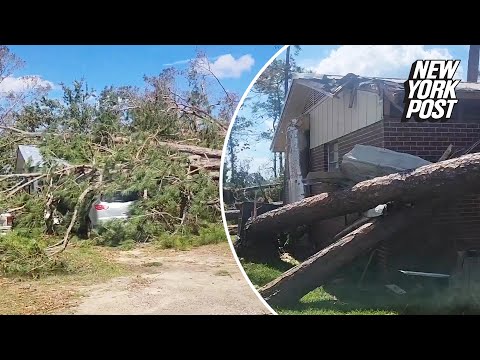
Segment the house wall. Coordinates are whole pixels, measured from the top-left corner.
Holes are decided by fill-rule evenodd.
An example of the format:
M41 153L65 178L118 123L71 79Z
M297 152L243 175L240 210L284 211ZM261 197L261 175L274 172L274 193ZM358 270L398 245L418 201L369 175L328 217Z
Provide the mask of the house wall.
M344 155L348 152L357 144L369 145L383 147L384 138L383 135L383 121L379 121L350 133L337 139L338 143L339 163ZM310 235L315 244L320 248L328 246L332 238L344 228L346 223L350 224L358 218L359 214L349 214L346 219L342 216L321 221L317 224L312 224ZM328 143L317 146L310 150L310 162L309 171L328 171ZM336 190L331 185L325 184L315 184L310 187L310 193L313 195Z
M480 138L480 116L476 119L469 116L462 119L458 116L444 123L421 123L413 122L401 123L400 117L386 117L384 121L384 127L385 147L395 151L403 152L418 156L433 162L437 161L449 145L453 145L454 151L469 147ZM448 205L436 205L438 198L433 198L432 213L432 226L437 238L454 249L460 250L470 247L480 247L480 193L464 195L451 201ZM480 145L471 151L480 151Z
M338 138L340 159L357 144L372 145L418 156L435 163L451 143L456 151L470 146L480 138L480 115L480 111L474 111L466 106L463 110L458 108L453 118L444 123L418 123L414 121L402 123L399 114L393 111L394 116L385 115L383 120L362 128ZM415 266L412 251L417 259L434 256L438 264L425 262L421 268L425 271L446 271L455 263L457 251L480 246L480 193L462 195L446 204L437 196L431 197L431 206L427 207L431 221L424 228L400 235L412 240L412 245L399 261L398 255L406 250L395 241L384 243L385 250L388 254L390 267L396 261L405 262L412 261L411 265ZM326 246L325 242L332 234L341 230L343 217L313 225L311 236L315 239L321 239ZM310 149L310 171L328 170L327 144L321 144ZM320 185L316 185L311 188L312 195L327 191ZM474 151L480 151L479 145ZM419 259L418 266L422 265Z
M354 102L352 108L348 108L351 96L351 90L346 90L338 93L338 98L334 97L325 100L308 111L310 119L310 148L312 149L357 130L361 129L383 119L383 100L375 93L364 91L358 91Z
M20 155L17 150L16 166L15 167L16 173L23 173L25 170L25 161L21 155Z
M384 147L384 128L383 121L379 121L372 124L350 133L337 139L338 143L339 161L340 163L343 156L352 149L357 144L368 145L380 147ZM328 143L310 149L310 162L309 171L328 171ZM311 190L315 194L320 193L314 189Z
M17 155L15 169L16 173L26 173L35 171L39 170L37 168L27 169L26 168L26 164L25 160L21 154L17 151ZM37 191L39 187L41 183L42 182L37 180L29 185L25 189L28 193L32 193Z
M421 157L429 161L436 162L441 156L450 144L454 146L454 150L470 146L476 141L480 139L480 115L479 122L474 123L466 122L451 121L436 124L430 123L421 123L413 122L401 123L400 118L392 118L386 117L384 121L384 129L385 147L395 151L407 153Z

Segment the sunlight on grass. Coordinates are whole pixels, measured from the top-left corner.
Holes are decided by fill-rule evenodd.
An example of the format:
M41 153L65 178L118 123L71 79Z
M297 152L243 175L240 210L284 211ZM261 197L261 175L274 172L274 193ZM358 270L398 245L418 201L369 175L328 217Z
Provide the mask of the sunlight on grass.
M394 315L398 312L387 310L368 308L360 308L353 304L344 303L336 299L337 298L326 291L321 287L320 287L307 294L300 300L298 305L290 309L280 309L275 310L280 314L289 315Z
M63 265L36 274L35 278L31 276L30 272L18 272L7 274L3 277L0 276L0 286L2 290L0 294L0 314L49 314L69 307L81 294L76 286L84 286L107 280L128 273L128 268L112 260L116 251L120 251L92 245L91 242L85 241L80 242L73 241L63 253L58 255L56 262ZM30 266L29 262L23 261L22 266L26 269Z
M273 280L282 274L282 271L277 268L267 264L247 263L243 263L243 266L246 273L250 280L256 287L260 287L264 285Z

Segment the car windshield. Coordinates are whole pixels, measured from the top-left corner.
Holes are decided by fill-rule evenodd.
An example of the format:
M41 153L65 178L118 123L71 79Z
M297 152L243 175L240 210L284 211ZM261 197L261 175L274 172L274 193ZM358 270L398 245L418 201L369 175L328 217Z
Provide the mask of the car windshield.
M108 202L125 202L134 201L138 199L138 197L137 193L132 192L130 193L126 193L116 192L112 194L103 194L101 198L101 201Z

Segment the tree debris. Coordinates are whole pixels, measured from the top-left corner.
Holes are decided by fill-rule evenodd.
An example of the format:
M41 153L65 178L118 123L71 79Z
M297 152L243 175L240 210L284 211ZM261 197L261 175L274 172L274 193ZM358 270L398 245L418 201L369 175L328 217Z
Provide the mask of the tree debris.
M429 197L439 192L451 194L458 192L464 192L477 187L480 176L480 152L416 168L416 170L397 173L360 182L351 188L333 193L322 193L268 212L248 221L245 227L245 238L238 242L245 246L261 241L263 236L284 231L295 227L301 224L309 224L313 222L345 214L368 210L376 205L396 201L407 202Z
M382 241L387 239L402 229L422 221L422 210L412 209L403 209L398 212L381 218L373 218L342 238L309 258L299 265L292 268L273 281L267 284L258 291L272 305L283 305L297 301L304 295L319 286L343 266L348 264L355 258L367 252Z

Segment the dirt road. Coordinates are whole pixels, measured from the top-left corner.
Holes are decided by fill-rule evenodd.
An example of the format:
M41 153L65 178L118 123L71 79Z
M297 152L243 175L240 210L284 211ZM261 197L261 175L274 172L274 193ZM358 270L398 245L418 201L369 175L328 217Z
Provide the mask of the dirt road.
M73 307L61 313L74 314L268 314L268 311L246 283L232 256L227 244L204 246L186 252L158 250L153 251L151 247L139 248L128 251L119 252L115 260L131 268L133 272L127 276L114 278L104 283L86 286L79 289L81 296Z

